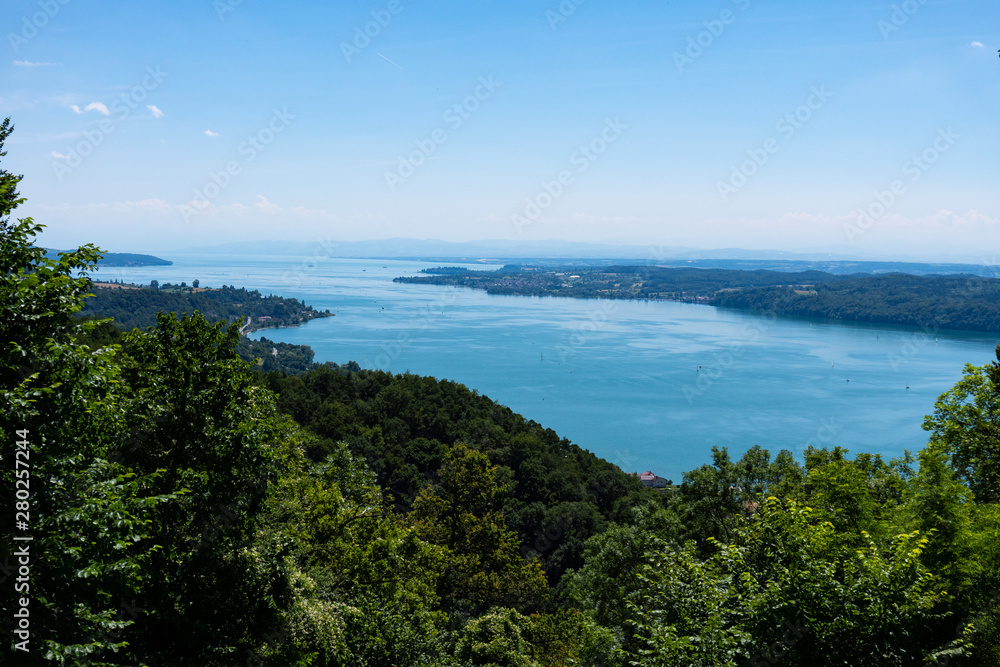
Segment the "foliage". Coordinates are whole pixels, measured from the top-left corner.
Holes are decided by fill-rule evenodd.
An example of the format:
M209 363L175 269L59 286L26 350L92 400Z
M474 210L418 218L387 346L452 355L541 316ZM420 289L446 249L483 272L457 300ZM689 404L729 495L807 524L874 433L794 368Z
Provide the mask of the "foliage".
M672 509L680 518L685 536L702 544L708 538L729 540L733 528L743 516L754 514L762 495L778 493L785 497L794 497L802 493L806 471L795 462L790 452L783 450L772 462L769 450L754 445L737 462L732 461L726 448L712 447L713 463L685 473L679 492L673 500Z
M923 427L930 432L930 443L940 446L950 457L951 464L959 478L967 484L979 502L1000 503L1000 346L997 347L998 361L979 367L967 364L962 379L936 401L934 414L925 419Z
M491 606L534 606L545 594L548 586L537 558L525 563L521 556L517 536L506 527L500 509L505 488L497 483L495 469L486 456L459 443L447 451L439 471L440 485L424 488L415 500L410 518L422 539L446 549L445 568L438 582L438 593L446 609L466 608L478 613Z
M13 174L5 169L0 169L0 234L8 234L11 230L9 214L25 199L20 197L17 188L18 183L22 180L23 176ZM7 156L7 151L3 150L4 143L13 131L14 127L8 116L0 124L0 158Z
M859 549L842 546L832 523L815 520L811 508L769 497L754 517L738 527L733 543L721 545L704 560L693 543L680 547L663 542L647 555L648 562L640 576L645 588L639 602L631 604L645 645L642 664L738 665L751 664L893 665L918 664L937 648L935 633L926 629L941 624L944 594L935 590L936 578L919 561L928 540L915 533L898 535L888 544L870 539Z
M301 375L266 374L261 382L278 395L278 407L320 438L308 452L314 460L321 460L336 441L344 441L353 454L366 462L400 513L406 513L421 490L434 483L448 447L461 442L485 454L497 470L498 481L511 487L501 507L507 526L516 533L524 555L538 554L553 587L567 568L581 566L584 541L605 528L608 521L627 520L634 506L657 501L659 497L635 478L553 433L457 383L409 374L395 375L378 371L349 371L347 367L323 367Z
M619 649L626 654L634 654L641 644L634 639L638 630L632 610L640 598L644 587L638 576L646 560L646 555L661 540L673 541L680 529L675 514L663 510L638 509L633 524L613 525L602 533L588 540L584 554L585 565L579 570L568 572L562 582L563 594L599 626L608 630L608 651ZM610 654L604 661L608 666L623 664L621 656L614 657Z
M19 470L17 487L28 492L23 525L2 524L4 563L9 563L17 535L34 538L28 545L31 577L20 593L30 595L32 634L24 664L39 664L40 659L108 661L125 646L119 632L134 622L119 613L149 576L148 566L160 547L142 541L149 536L156 506L179 498L179 490L160 492L154 489L163 471L151 470L139 475L106 455L120 433L124 412L115 388L119 380L111 348L92 350L75 342L72 314L79 309L98 251L90 245L52 260L30 242L41 227L26 219L11 224L0 237L0 323L3 347L0 353L0 453L6 464L0 474L4 507L15 508L15 469ZM3 609L14 610L13 585L4 586ZM3 624L11 623L12 614L4 614ZM15 449L23 464L15 466ZM13 650L8 642L3 649L6 654Z

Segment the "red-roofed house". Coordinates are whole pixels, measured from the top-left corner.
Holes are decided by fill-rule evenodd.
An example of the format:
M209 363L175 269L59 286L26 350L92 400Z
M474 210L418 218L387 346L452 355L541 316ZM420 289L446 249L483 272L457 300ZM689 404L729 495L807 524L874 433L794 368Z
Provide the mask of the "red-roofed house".
M634 473L645 486L655 488L663 488L667 486L667 480L654 474L650 470L643 473Z

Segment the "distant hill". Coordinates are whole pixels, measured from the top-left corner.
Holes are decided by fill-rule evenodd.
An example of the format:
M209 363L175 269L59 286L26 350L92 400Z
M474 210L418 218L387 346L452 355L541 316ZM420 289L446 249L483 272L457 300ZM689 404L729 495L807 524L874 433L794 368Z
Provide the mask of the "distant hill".
M396 238L392 239L352 242L340 241L297 242L281 241L238 242L209 247L188 249L184 252L319 256L346 258L442 259L471 261L496 258L506 259L527 257L534 258L580 258L655 259L662 248L653 249L643 246L618 246L556 240L528 241L490 240L458 243L447 241ZM685 248L669 248L670 253L686 250Z
M157 288L121 283L95 283L92 296L86 298L80 316L89 319L113 318L113 323L102 327L92 341L103 345L121 341L120 331L155 326L158 312L172 312L180 316L198 311L211 321L235 322L241 319L245 322L241 330L244 334L266 328L296 326L316 318L334 317L329 311L321 312L293 298L262 294L258 291L232 287L213 289L175 286L168 283ZM309 346L275 342L262 337L255 341L241 335L237 350L241 358L254 364L262 371L280 371L287 374L295 374L316 368L320 365L313 361L314 352Z
M669 300L824 319L922 327L929 329L1000 332L1000 280L974 275L846 274L836 274L812 270L799 272L683 267L617 266L581 269L577 267L558 269L508 265L497 271L427 271L425 275L394 278L394 282L458 286L484 290L489 294L591 298Z
M541 267L598 266L626 265L800 272L814 270L841 275L854 274L908 273L914 275L950 275L965 274L1000 278L1000 267L971 263L897 261L864 259L831 253L796 253L772 250L752 250L737 248L702 250L677 246L614 245L553 240L514 241L508 240L490 240L463 242L395 238L358 242L336 241L299 242L291 241L250 241L187 249L186 253L207 254L274 255L315 258L396 259L447 263L528 264Z
M174 262L150 255L131 253L105 253L103 257L98 261L98 266L103 267L129 267L152 266L169 266ZM60 251L56 249L46 249L46 254L48 258L56 259Z
M94 283L93 296L86 298L81 315L87 317L113 317L117 326L122 329L143 328L155 325L157 312L174 312L180 315L199 311L211 321L221 320L231 324L242 318L244 322L243 333L269 328L295 326L316 318L333 317L329 310L320 312L294 298L263 294L259 291L225 286L215 289L178 286L167 283L157 287L110 283Z

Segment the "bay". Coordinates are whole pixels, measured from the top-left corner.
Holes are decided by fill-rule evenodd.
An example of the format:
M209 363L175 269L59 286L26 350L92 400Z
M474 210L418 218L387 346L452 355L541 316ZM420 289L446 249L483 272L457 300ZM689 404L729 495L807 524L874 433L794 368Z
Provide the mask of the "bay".
M457 381L505 405L630 472L648 470L678 482L684 472L711 461L711 446L727 447L735 458L754 445L793 452L800 461L807 446L835 446L892 457L924 447L927 438L920 425L939 395L959 381L965 364L982 365L992 360L999 335L959 332L926 332L917 329L781 318L693 304L488 295L470 289L393 283L392 277L415 274L432 264L414 261L334 259L318 255L301 257L170 254L173 266L101 269L96 279L144 283L200 280L202 287L233 285L296 298L337 315L298 327L258 331L253 337L313 346L317 361L358 362L362 367L419 374Z

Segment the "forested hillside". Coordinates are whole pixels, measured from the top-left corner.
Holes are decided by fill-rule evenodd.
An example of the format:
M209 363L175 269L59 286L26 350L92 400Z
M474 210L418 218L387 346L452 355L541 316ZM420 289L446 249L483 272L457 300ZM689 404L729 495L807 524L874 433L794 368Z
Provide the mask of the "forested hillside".
M154 256L146 254L128 253L103 253L98 262L98 267L128 267L151 266L169 266L174 262ZM50 259L57 259L59 250L49 249L45 252Z
M1000 665L1000 362L965 369L962 380L939 400L926 422L928 447L893 461L834 449L807 449L803 460L755 446L735 461L723 450L661 495L552 432L453 382L337 366L296 375L254 373L238 356L239 328L201 316L158 315L155 324L100 343L97 323L78 319L100 251L89 245L51 260L35 242L41 227L29 219L11 221L19 178L0 170L0 488L0 626L8 639L0 649L2 665L150 666L475 667L851 665L855 666Z
M199 312L209 321L231 323L244 320L241 330L245 333L258 329L279 326L293 326L320 317L333 316L328 312L320 312L295 299L272 295L265 297L257 291L227 287L215 290L167 285L141 288L131 285L113 285L107 287L95 286L84 302L83 318L90 321L112 318L113 322L97 324L79 340L92 345L103 345L121 342L121 332L137 328L144 329L157 324L157 313L174 313L179 316ZM276 342L263 337L254 341L243 335L236 346L239 356L263 372L280 371L288 373L300 373L320 366L313 361L314 352L310 346Z
M296 299L272 295L264 295L258 291L226 286L216 289L166 285L133 289L95 286L92 297L87 300L81 316L112 317L120 328L127 330L155 325L158 312L185 314L199 311L211 321L235 322L242 318L245 324L243 331L250 332L265 328L297 325L317 318L334 316L328 311L320 312Z
M919 276L904 274L874 275L838 275L817 271L786 272L762 270L739 270L704 268L672 268L641 266L611 266L599 269L570 267L554 269L512 265L495 272L475 271L431 270L435 275L395 278L399 282L462 286L484 290L492 294L627 299L669 300L803 316L940 329L1000 332L1000 279L969 275Z
M352 372L326 367L298 376L267 375L263 384L277 394L277 407L320 438L308 454L317 461L341 441L375 473L381 487L385 488L398 511L406 514L421 491L431 486L450 445L461 442L485 454L496 468L497 480L510 488L501 506L506 525L516 533L524 554L537 553L553 586L567 569L581 567L584 542L614 522L631 521L631 509L658 500L658 494L642 486L638 479L507 408L456 383L408 374L394 375L379 371Z
M916 326L931 329L954 329L995 332L1000 331L1000 280L970 276L915 276L895 274L886 276L857 277L816 285L813 292L800 293L789 287L749 288L721 293L712 298L712 305L849 321Z
M642 266L611 266L598 269L573 267L554 269L509 264L498 271L433 271L436 275L395 278L396 282L462 286L484 290L491 294L631 299L641 298L692 301L710 298L721 290L757 286L813 284L839 280L844 277L818 271L788 272L757 270L748 271L721 269L669 268Z

